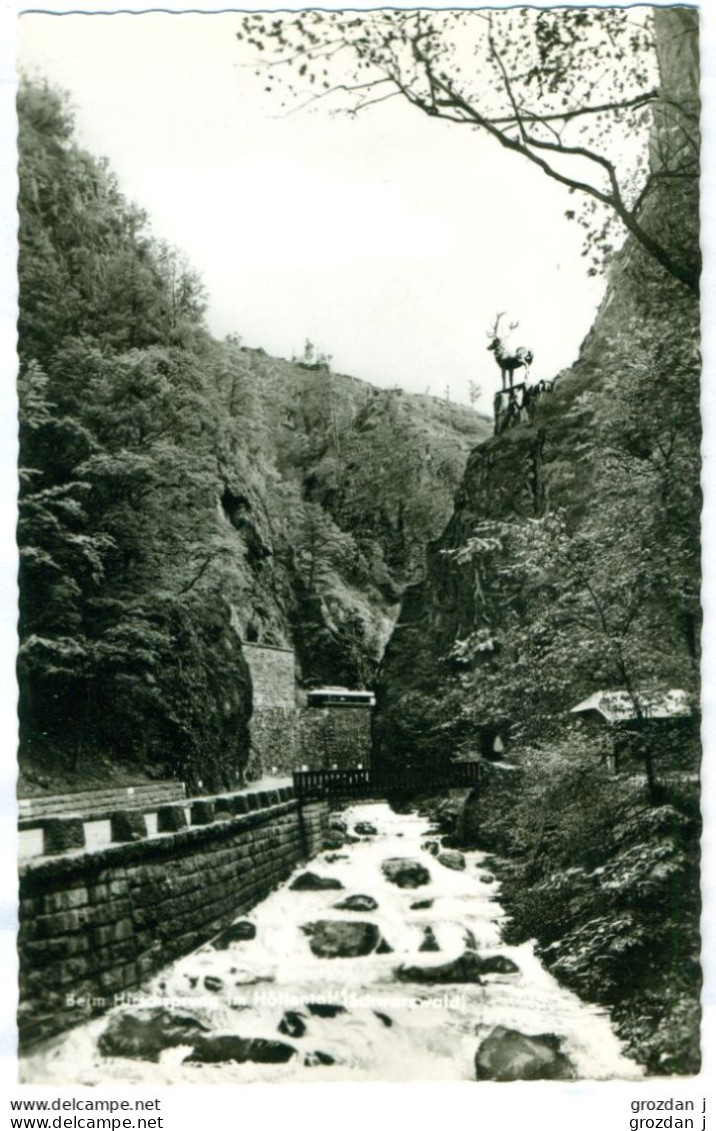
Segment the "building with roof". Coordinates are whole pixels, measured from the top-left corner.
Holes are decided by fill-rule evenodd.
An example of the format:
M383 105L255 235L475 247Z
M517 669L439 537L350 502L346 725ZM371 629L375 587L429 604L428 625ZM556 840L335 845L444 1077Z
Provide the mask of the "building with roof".
M624 690L599 690L569 710L579 725L586 728L597 738L608 766L614 772L636 770L644 761L644 747L647 743L657 768L663 770L697 771L700 759L699 718L688 693L680 689L637 691L638 712L634 697Z

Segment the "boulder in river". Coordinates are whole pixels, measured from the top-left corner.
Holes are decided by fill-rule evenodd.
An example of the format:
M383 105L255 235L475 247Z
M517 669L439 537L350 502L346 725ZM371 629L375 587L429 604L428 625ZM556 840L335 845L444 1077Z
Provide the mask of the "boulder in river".
M437 857L438 861L445 867L454 870L464 870L466 865L465 857L461 852L454 850L440 852Z
M284 1035L294 1038L300 1038L306 1033L307 1027L304 1019L304 1015L297 1011L289 1010L284 1013L277 1030Z
M338 890L343 889L344 885L336 878L319 876L314 873L306 872L298 876L290 886L290 890L301 891L314 891L331 889Z
M247 920L241 920L230 925L220 932L218 936L211 941L211 947L216 950L226 950L232 942L252 940L256 935L256 925Z
M485 873L479 877L481 883L486 884L491 884L495 882L495 876L489 873Z
M301 929L309 938L309 944L315 956L325 958L346 958L362 956L373 952L380 941L380 931L375 924L362 921L338 920L320 920L302 925Z
M440 851L440 845L438 841L433 840L429 840L422 843L421 846L422 850L428 852L432 855L437 856Z
M381 1021L384 1026L389 1028L393 1026L393 1021L391 1017L384 1013L374 1010L374 1015Z
M429 883L431 878L428 869L418 861L410 858L390 858L382 862L382 871L386 878L401 888L415 888Z
M208 975L204 979L204 987L212 992L219 992L223 987L223 980L219 977Z
M399 981L432 984L465 984L470 983L481 984L481 962L478 955L471 951L466 951L463 955L447 963L429 966L408 966L402 965L395 970L395 976Z
M237 986L251 985L266 982L274 982L275 976L271 973L266 972L262 973L258 971L249 969L238 969L233 966L229 972L236 975L234 984Z
M435 952L440 951L440 947L431 926L426 926L424 930L423 939L418 949L421 952Z
M361 836L372 836L377 835L378 829L369 822L364 821L362 822L358 822L354 827L354 832Z
M516 963L506 956L499 954L480 958L481 968L481 972L485 974L497 973L500 974L508 974L519 973L519 968Z
M325 859L326 863L332 864L340 860L350 859L347 853L330 852L326 854Z
M348 833L333 829L329 829L323 837L322 846L323 850L332 850L339 849L348 844L358 843L360 838Z
M335 814L330 814L328 820L328 828L337 831L344 833L348 833L348 828L347 821L342 816Z
M150 1007L123 1011L112 1015L98 1042L99 1051L105 1056L133 1058L156 1061L163 1050L185 1044L192 1044L198 1036L209 1031L210 1027L189 1012L158 1007Z
M574 1068L567 1056L562 1052L560 1038L552 1034L526 1035L516 1030L497 1025L480 1044L475 1056L476 1080L510 1081L527 1080L566 1080L575 1078Z
M422 900L416 901L410 904L410 910L424 910L429 909L433 906L434 900L432 899L426 899Z
M468 948L461 956L447 963L435 966L401 966L394 972L399 981L427 983L481 983L483 975L495 973L510 974L519 972L518 966L510 959L502 955L483 957ZM421 945L420 950L433 949Z
M363 912L369 912L378 909L378 903L372 896L364 894L354 894L343 899L333 905L335 909Z
M259 1063L284 1063L297 1053L293 1046L277 1040L258 1038L246 1038L231 1034L218 1034L208 1036L197 1042L189 1055L185 1058L183 1063L220 1063L232 1061L242 1063L249 1061Z
M333 1018L338 1015L347 1012L346 1007L340 1004L328 1003L307 1003L306 1007L310 1014L323 1018Z

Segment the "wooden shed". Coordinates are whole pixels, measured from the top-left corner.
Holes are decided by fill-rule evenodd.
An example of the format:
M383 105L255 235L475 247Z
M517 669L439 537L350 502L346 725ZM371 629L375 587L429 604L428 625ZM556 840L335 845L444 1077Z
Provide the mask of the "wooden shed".
M611 771L617 772L634 768L643 758L641 747L647 742L660 770L687 771L697 770L700 756L699 733L699 720L693 709L690 696L682 689L671 689L663 691L637 692L641 717L640 719L632 696L624 690L605 690L597 691L571 709L570 714L577 717L593 733L603 739L601 745Z

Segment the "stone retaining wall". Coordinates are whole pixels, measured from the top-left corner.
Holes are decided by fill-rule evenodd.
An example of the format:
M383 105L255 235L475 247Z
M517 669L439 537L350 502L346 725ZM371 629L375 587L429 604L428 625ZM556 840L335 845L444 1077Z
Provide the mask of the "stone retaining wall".
M201 944L237 916L249 910L290 874L297 864L320 850L326 827L327 806L319 802L301 806L284 791L251 795L252 804L269 804L239 815L213 808L205 823L89 852L81 850L28 862L20 871L19 912L20 1001L19 1026L21 1044L49 1036L115 1004L115 996L135 990L155 971Z
M259 707L254 709L250 724L251 741L254 754L254 772L258 775L288 775L304 766L310 769L317 769L370 767L371 758L371 710L364 707L305 708Z

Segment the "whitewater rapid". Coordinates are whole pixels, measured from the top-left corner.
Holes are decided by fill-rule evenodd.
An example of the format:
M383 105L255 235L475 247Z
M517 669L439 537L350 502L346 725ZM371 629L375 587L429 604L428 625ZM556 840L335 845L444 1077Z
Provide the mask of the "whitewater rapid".
M499 884L491 875L483 852L465 852L465 870L449 870L421 847L430 834L427 820L414 814L395 814L385 802L352 805L343 814L351 831L359 821L371 822L378 834L321 855L295 870L290 879L241 919L255 924L256 936L216 950L209 943L166 968L112 1012L136 1005L188 1009L215 1032L288 1041L300 1054L283 1064L237 1063L185 1064L191 1044L163 1050L156 1061L103 1056L97 1043L111 1016L107 1014L74 1028L20 1060L21 1080L26 1083L78 1084L221 1083L301 1081L450 1081L475 1079L474 1056L479 1043L497 1024L529 1034L556 1034L579 1079L639 1078L643 1071L623 1054L605 1011L582 1001L555 981L538 960L531 943L508 947L500 941L505 914L499 903ZM468 937L481 957L502 954L517 964L518 973L485 975L483 984L434 985L397 982L394 972L399 965L441 965L463 954ZM301 925L326 918L374 923L393 951L349 958L315 957ZM428 885L404 890L385 879L380 864L394 856L419 860L431 872ZM345 890L291 891L291 881L306 870L341 881ZM354 893L372 896L379 905L373 912L337 910L334 905ZM307 1031L300 1036L282 1036L278 1029L288 1010L303 1015ZM306 1004L330 1003L344 1007L333 1016L317 1016ZM432 953L419 950L429 926L440 949ZM329 1055L333 1064L309 1063L317 1052ZM433 900L430 908L412 909L412 903Z

